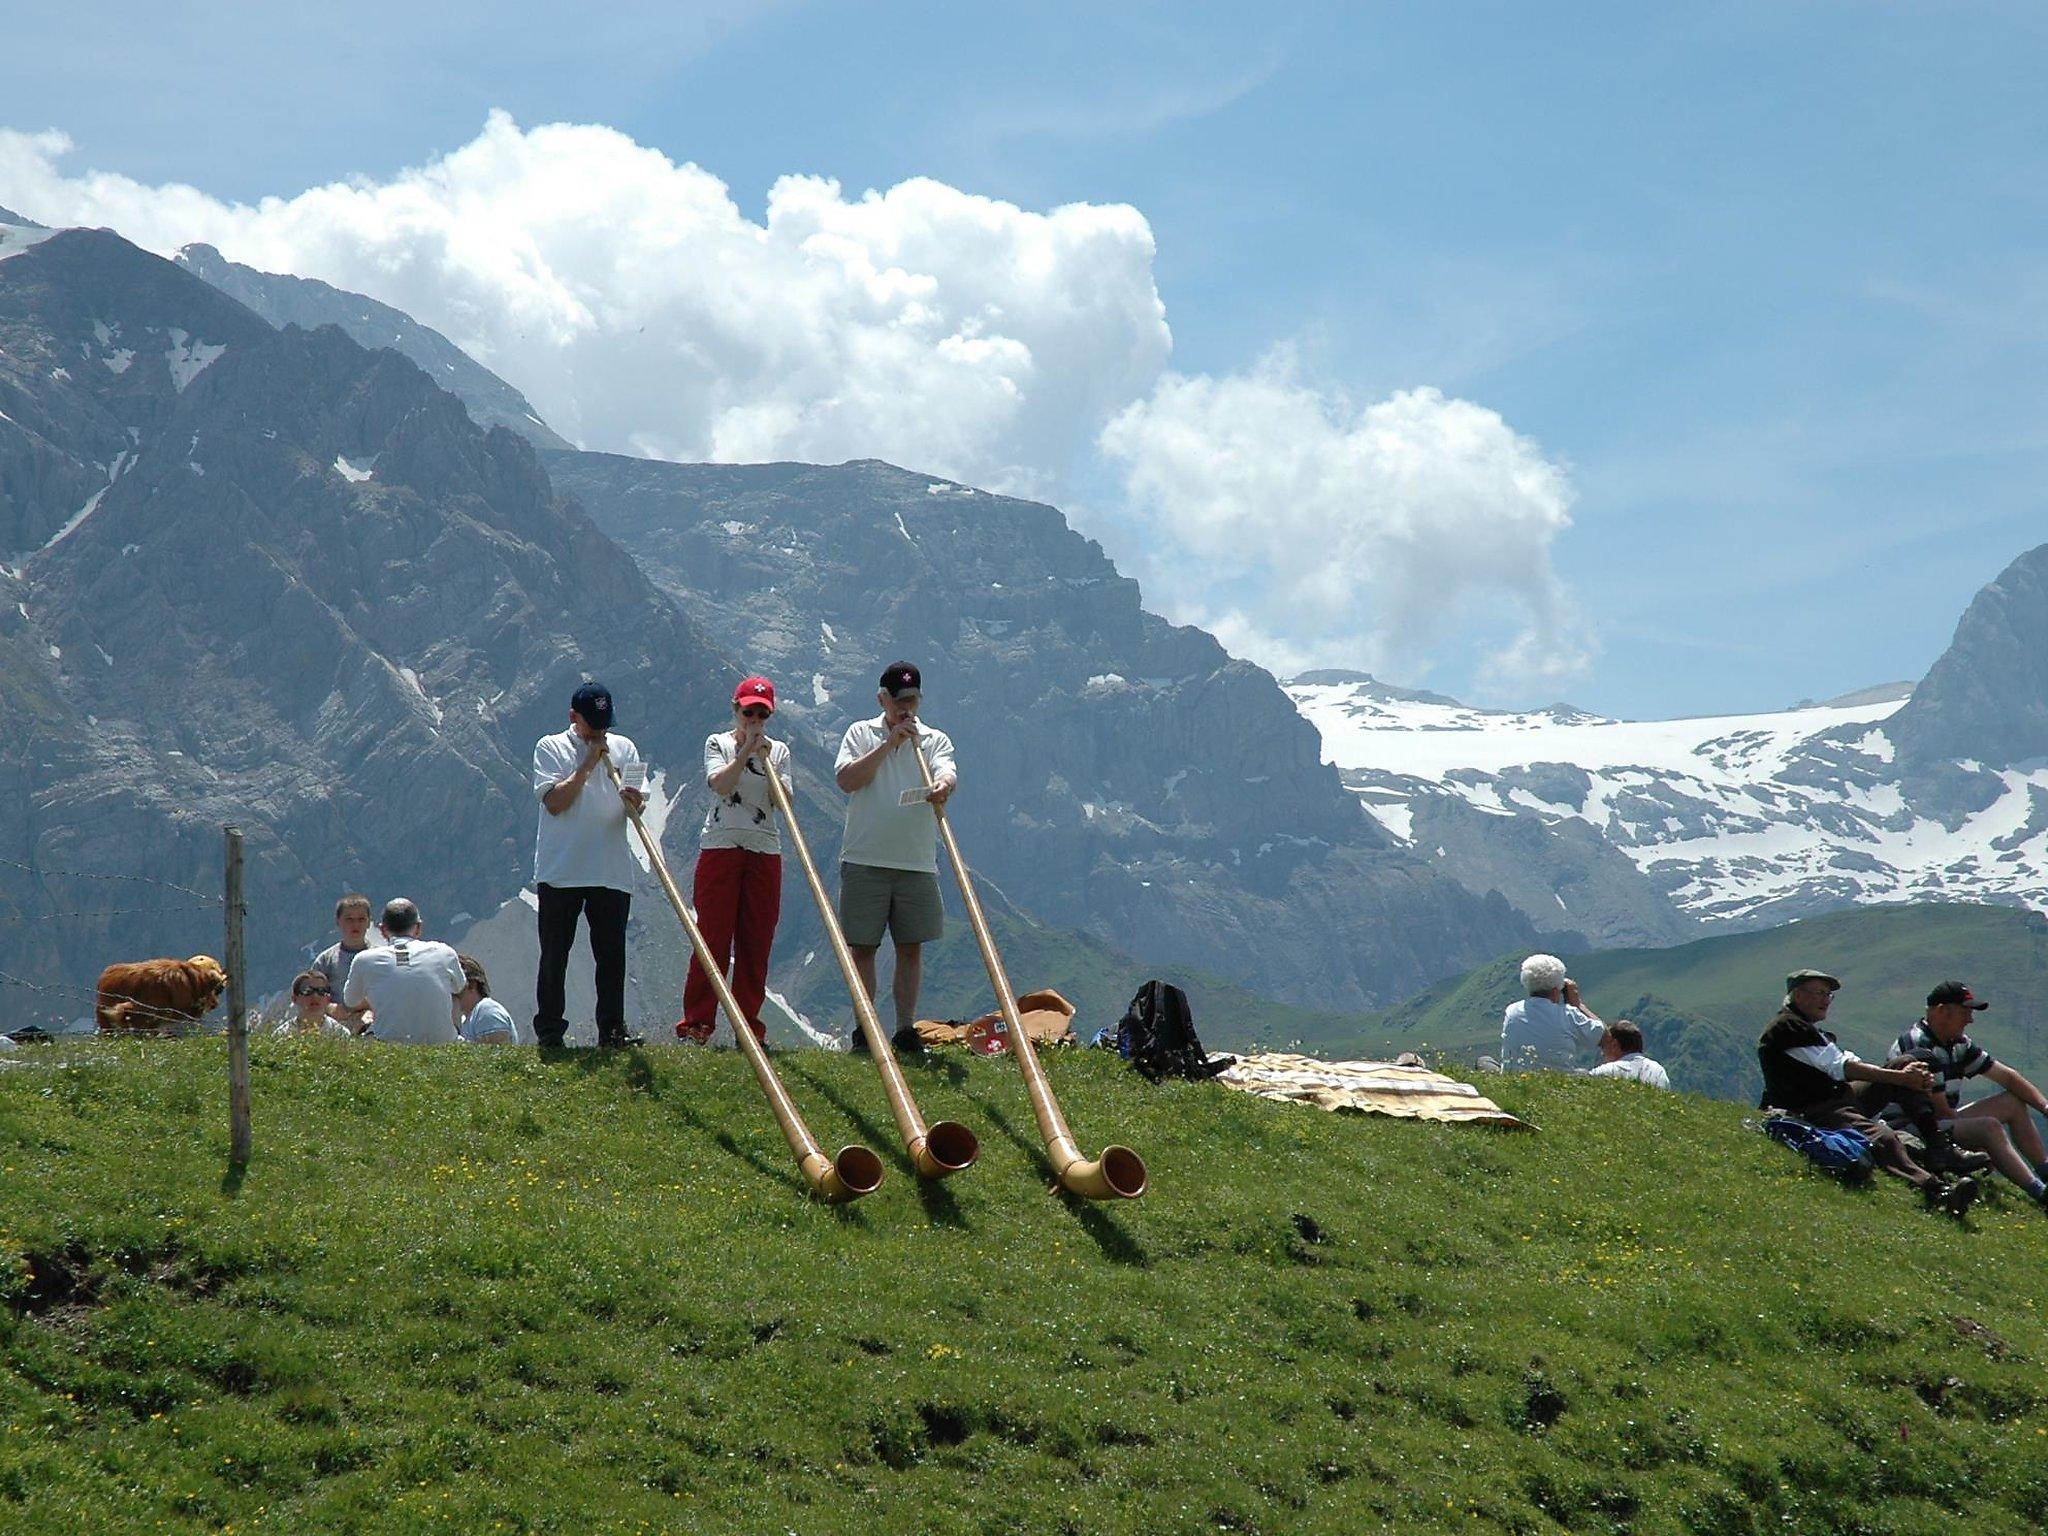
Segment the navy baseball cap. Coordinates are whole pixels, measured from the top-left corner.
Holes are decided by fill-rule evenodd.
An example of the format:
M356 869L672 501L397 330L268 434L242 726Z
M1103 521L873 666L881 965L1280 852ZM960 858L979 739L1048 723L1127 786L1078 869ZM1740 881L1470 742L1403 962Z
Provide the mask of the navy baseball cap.
M900 699L908 695L921 694L921 675L917 666L907 661L891 662L883 671L880 680L880 688L894 699Z
M607 688L599 682L585 682L577 689L571 700L571 707L592 729L609 731L614 717L612 696Z

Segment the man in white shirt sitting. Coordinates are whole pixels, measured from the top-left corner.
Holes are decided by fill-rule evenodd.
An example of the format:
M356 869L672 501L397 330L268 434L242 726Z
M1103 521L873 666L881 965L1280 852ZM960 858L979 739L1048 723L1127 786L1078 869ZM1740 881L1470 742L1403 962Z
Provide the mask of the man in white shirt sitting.
M369 1037L390 1043L417 1044L451 1043L458 1038L453 1000L466 984L457 954L449 945L420 938L421 916L414 902L397 897L385 904L379 926L387 944L365 949L351 963L342 1001L348 1009L361 1009L366 1003L375 1014Z
M1519 977L1528 996L1508 1006L1503 1015L1501 1066L1508 1071L1547 1070L1572 1071L1579 1067L1581 1049L1597 1045L1606 1027L1583 1003L1576 984L1568 978L1563 961L1549 954L1534 954L1523 960Z
M1632 1080L1655 1088L1669 1090L1671 1086L1667 1073L1661 1065L1643 1054L1645 1043L1640 1028L1630 1021L1622 1020L1607 1026L1599 1041L1603 1064L1589 1070L1588 1076Z

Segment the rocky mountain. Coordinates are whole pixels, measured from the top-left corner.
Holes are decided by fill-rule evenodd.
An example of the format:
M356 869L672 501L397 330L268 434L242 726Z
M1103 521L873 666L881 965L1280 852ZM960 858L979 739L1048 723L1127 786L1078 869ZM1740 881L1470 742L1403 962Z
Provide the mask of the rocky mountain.
M103 231L63 231L0 260L0 545L0 685L12 726L0 751L0 961L9 1018L79 1012L78 993L109 959L218 949L220 910L147 881L218 890L221 824L236 821L248 834L251 974L260 988L289 976L342 889L415 895L440 932L496 907L528 880L535 813L528 778L532 741L561 724L577 680L601 675L623 700L625 728L658 764L694 764L705 720L723 711L727 680L716 648L550 480L524 437L476 425L458 400L394 350L368 351L335 328L280 330L198 278ZM674 949L674 921L652 907L645 914Z
M1541 907L1548 882L1560 907L1591 910L1584 928L1607 944L1673 941L1612 928L1620 902L1670 925L1653 900L1705 925L1756 928L1854 905L1904 901L1970 901L2048 907L2048 623L2048 546L2021 557L1970 605L1951 647L1919 686L1873 689L1823 704L1748 716L1628 723L1561 709L1525 713L1477 710L1448 701L1415 699L1356 675L1308 674L1288 689L1366 810L1393 834L1474 887L1505 890L1525 912ZM1587 864L1566 858L1548 838L1539 845L1521 822L1573 840L1588 831L1627 859L1635 875L1602 858L1598 880L1566 888ZM1521 831L1530 856L1521 887L1500 867L1509 827ZM1454 831L1477 814L1491 825L1462 844Z
M1211 636L1146 613L1137 587L1055 510L869 461L840 465L685 465L583 453L542 455L552 474L738 662L777 678L789 731L823 753L834 749L847 722L872 712L880 664L902 654L925 667L928 716L960 745L964 787L952 810L968 855L1016 907L1100 939L1159 968L1197 967L1279 999L1343 1010L1403 996L1461 962L1534 940L1536 928L1497 895L1469 891L1387 837L1318 759L1317 740L1268 673L1229 657ZM828 853L837 827L811 835Z
M520 392L477 362L439 332L392 307L314 279L264 272L226 259L210 244L189 244L176 253L175 262L233 298L275 326L295 325L310 330L333 324L365 348L392 348L413 361L437 384L460 398L479 425L508 427L542 448L565 449L571 446L543 422Z

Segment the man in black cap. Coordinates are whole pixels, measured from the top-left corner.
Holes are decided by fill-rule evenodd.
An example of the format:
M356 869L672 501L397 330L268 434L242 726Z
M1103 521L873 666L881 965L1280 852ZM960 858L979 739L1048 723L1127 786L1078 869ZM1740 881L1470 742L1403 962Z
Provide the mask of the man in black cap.
M628 807L638 813L645 795L633 782L644 771L634 742L613 731L613 697L601 683L586 682L575 691L570 705L568 730L539 739L534 750L533 785L541 806L534 857L540 950L534 1029L537 1045L556 1048L565 1042L565 975L580 916L586 920L595 967L597 1040L603 1048L633 1044L625 1029L626 932L636 865L629 842ZM627 787L616 790L603 764L607 756L619 769Z
M1864 1062L1839 1046L1834 1035L1820 1028L1842 983L1824 972L1802 968L1787 976L1785 1003L1758 1040L1758 1057L1765 1085L1760 1103L1825 1129L1851 1129L1867 1139L1874 1163L1920 1190L1929 1207L1960 1217L1979 1193L1975 1181L1967 1176L1948 1184L1913 1160L1895 1131L1875 1116L1887 1105L1897 1102L1929 1148L1944 1145L1930 1096L1939 1088L1939 1078L1923 1063L1910 1062L1898 1067L1878 1067Z
M892 987L896 1028L891 1042L902 1052L923 1049L913 1027L920 988L922 945L943 935L943 909L936 869L938 828L929 804L944 805L958 781L953 746L948 735L920 722L921 672L909 661L894 661L882 670L877 698L881 714L849 725L836 758L836 782L850 796L841 853L839 920L860 977L871 999L876 991L876 955L885 932L894 940L895 965ZM927 800L913 742L922 747L935 784ZM865 1037L857 1024L849 1041L854 1050L865 1049Z
M2048 1114L2048 1097L2011 1066L1998 1062L1966 1033L1976 1014L1990 1006L1959 981L1939 983L1928 995L1924 1016L1896 1039L1891 1066L1915 1061L1926 1066L1941 1079L1935 1106L1955 1144L1988 1155L1990 1162L2041 1207L2048 1210L2048 1151L2029 1111ZM1957 1084L1980 1075L1999 1085L1999 1091L1958 1109ZM1892 1121L1896 1110L1886 1110L1884 1118Z

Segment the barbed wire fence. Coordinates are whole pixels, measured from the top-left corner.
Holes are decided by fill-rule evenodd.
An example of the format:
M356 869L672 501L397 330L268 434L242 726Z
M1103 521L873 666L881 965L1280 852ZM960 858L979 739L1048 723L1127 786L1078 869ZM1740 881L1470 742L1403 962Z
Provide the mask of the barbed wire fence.
M0 856L0 868L25 874L51 904L21 903L13 910L0 909L0 925L58 922L76 923L125 918L189 918L201 912L218 917L226 911L226 896L148 874L59 868ZM96 987L34 979L0 969L0 1028L29 1012L32 1022L54 1021L60 1032L80 1016L96 1018L102 1005L122 1004L129 1029L142 1032L182 1032L200 1027L191 1014L97 991ZM106 904L94 904L87 893L105 893ZM164 901L162 895L184 897L179 901ZM17 999L35 999L26 1009Z

